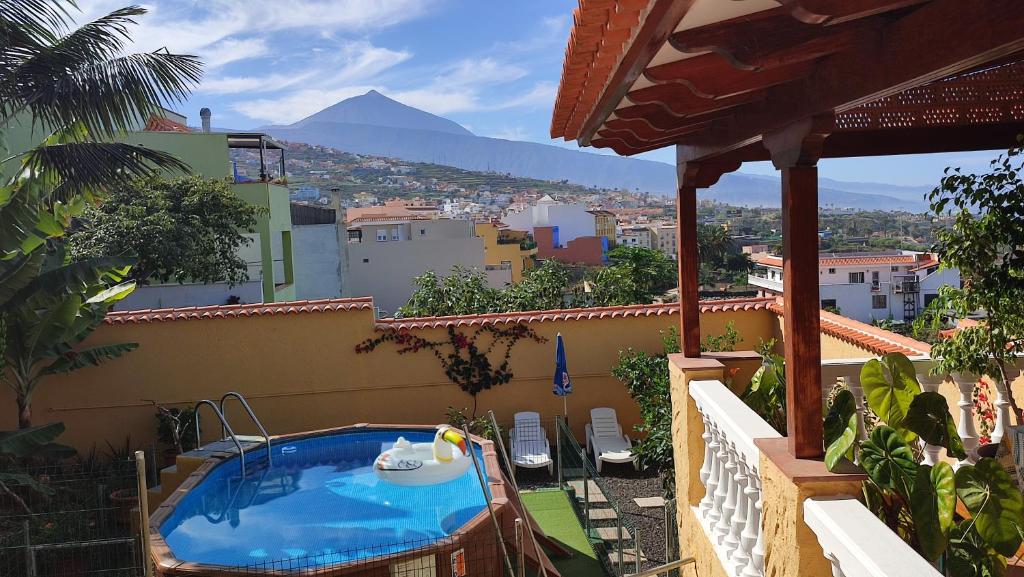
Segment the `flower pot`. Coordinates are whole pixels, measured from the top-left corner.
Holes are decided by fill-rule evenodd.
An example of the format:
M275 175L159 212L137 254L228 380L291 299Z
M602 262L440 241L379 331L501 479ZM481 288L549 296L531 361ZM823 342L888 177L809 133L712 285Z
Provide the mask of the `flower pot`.
M124 525L131 525L133 518L136 514L134 510L139 506L139 498L137 490L134 488L118 489L110 494L110 500L114 510L114 518L120 523Z

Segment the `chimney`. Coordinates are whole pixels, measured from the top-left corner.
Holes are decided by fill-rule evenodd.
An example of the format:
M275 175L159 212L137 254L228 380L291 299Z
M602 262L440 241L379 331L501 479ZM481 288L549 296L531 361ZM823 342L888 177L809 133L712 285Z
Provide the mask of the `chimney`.
M212 113L209 108L204 107L200 111L200 115L202 123L202 131L205 133L209 133L211 130L211 119Z

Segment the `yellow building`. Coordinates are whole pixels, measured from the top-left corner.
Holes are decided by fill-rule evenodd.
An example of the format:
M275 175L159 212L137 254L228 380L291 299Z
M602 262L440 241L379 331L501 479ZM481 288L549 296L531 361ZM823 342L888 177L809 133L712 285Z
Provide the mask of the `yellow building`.
M608 211L602 210L590 210L589 213L595 216L595 236L606 236L610 243L614 243L616 239L616 219L614 214Z
M484 239L485 247L485 264L488 268L493 267L510 267L512 282L516 283L522 280L524 272L534 266L537 249L535 244L526 232L510 230L507 226L499 222L484 222L476 224L476 235Z

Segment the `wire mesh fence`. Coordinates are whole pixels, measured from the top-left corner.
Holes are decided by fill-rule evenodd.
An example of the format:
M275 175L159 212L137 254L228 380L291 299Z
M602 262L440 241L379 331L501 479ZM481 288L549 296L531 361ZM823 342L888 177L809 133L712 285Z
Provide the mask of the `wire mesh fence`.
M143 557L139 528L136 465L134 459L120 458L104 460L89 456L70 463L33 468L5 469L0 484L0 575L15 577L135 577L143 575Z
M488 529L436 539L425 539L385 542L377 546L345 550L334 550L276 560L258 561L247 565L230 568L219 567L217 575L273 576L299 575L313 577L422 577L444 575L455 577L514 577L520 575L517 564L524 563L524 569L530 566L529 560L520 561L514 539L506 540L490 526Z

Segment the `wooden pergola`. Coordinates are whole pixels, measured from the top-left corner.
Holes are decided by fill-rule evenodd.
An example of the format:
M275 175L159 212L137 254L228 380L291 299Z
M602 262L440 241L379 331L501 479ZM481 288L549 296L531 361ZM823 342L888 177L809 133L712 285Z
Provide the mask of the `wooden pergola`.
M579 0L552 120L551 136L630 155L673 145L677 146L679 275L682 351L686 357L700 357L696 192L749 161L770 160L781 173L784 277L784 339L787 379L789 451L798 458L815 458L823 454L822 437L818 255L818 159L824 158L1007 149L1024 129L1024 6L1017 0Z

